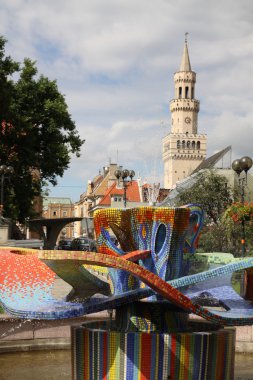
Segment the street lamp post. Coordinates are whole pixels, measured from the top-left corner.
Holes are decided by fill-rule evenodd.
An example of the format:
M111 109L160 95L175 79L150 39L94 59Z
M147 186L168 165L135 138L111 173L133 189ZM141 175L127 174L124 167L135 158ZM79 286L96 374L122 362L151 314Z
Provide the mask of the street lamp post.
M1 202L0 207L0 215L4 214L3 213L4 201L4 183L6 179L10 180L10 175L12 175L14 171L14 169L12 166L0 165L1 186L0 201Z
M245 185L247 185L247 173L252 166L253 162L251 158L247 156L240 158L233 161L232 165L232 169L236 172L238 176L239 186L241 194L241 201L242 205L244 205L245 199ZM241 241L242 247L242 256L245 256L245 222L244 217L241 222L242 228L242 237ZM243 171L246 175L242 176L241 175Z
M124 170L117 169L114 173L119 183L120 180L122 180L124 192L123 201L124 199L124 206L126 209L127 199L126 195L127 189L127 188L129 181L128 177L129 177L131 182L132 182L133 177L135 176L135 172L133 170L123 169Z

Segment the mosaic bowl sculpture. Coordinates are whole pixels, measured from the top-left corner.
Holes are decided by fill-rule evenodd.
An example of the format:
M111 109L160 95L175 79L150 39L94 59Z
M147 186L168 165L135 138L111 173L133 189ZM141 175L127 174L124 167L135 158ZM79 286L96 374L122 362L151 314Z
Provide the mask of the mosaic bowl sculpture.
M17 250L9 248L1 250L0 299L6 311L13 315L24 318L56 319L73 317L108 309L116 309L116 318L109 325L105 323L85 325L72 329L73 379L185 379L233 379L234 329L225 330L222 326L247 325L253 324L253 307L233 290L229 282L231 274L237 270L253 267L253 259L249 258L196 274L191 274L191 264L203 217L201 209L196 206L178 208L163 208L147 207L124 210L114 209L100 210L96 213L94 221L100 253L88 252ZM105 275L104 267L108 268L108 279L112 294L107 297L92 297L84 302L70 302L55 299L52 294L52 288L56 274L45 263L54 263L57 273L75 286L74 276L80 276L79 268L81 264L83 275L92 266L96 266L96 270ZM190 312L205 319L206 323L189 320ZM109 236L112 230L120 243L120 248L115 246ZM71 276L65 268L72 267ZM59 261L63 266L56 265Z

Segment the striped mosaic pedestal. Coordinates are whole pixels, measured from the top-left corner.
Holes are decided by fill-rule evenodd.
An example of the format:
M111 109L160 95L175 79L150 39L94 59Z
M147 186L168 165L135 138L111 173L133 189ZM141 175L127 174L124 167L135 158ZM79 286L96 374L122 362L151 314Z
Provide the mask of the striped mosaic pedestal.
M231 329L214 329L208 324L193 323L189 332L167 334L163 333L130 332L126 333L114 331L114 326L104 322L86 324L72 328L72 380L166 380L170 379L177 380L234 380L234 361L235 331ZM206 331L197 331L202 329L206 326Z

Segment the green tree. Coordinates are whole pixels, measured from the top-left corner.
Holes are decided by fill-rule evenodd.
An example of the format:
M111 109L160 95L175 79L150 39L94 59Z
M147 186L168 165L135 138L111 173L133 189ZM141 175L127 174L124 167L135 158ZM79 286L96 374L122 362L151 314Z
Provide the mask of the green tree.
M69 165L72 153L79 157L81 147L84 142L80 137L70 114L64 97L59 91L56 81L52 81L42 75L38 76L36 64L29 59L25 59L22 64L14 61L9 57L5 57L5 48L6 40L0 36L0 99L1 103L0 112L0 164L5 164L13 166L15 172L12 178L11 186L5 186L5 204L4 215L22 221L33 212L32 204L35 196L40 195L45 184L49 182L53 185L57 185L57 176L62 176Z
M217 224L221 219L221 217L224 211L233 200L234 196L232 189L229 185L226 177L222 175L217 174L214 170L209 170L204 172L200 172L196 177L195 181L191 187L186 189L178 189L179 193L176 200L177 205L181 205L189 203L196 203L201 205L204 210L206 214L207 220L207 224L213 223Z
M190 188L180 190L176 200L177 206L189 203L195 203L201 205L205 212L206 216L205 222L199 242L199 250L207 252L230 252L231 244L224 225L222 221L222 216L227 207L232 203L234 197L234 193L227 181L226 177L218 174L213 170L207 170L209 171L201 172L198 174L194 183Z
M222 218L222 222L225 229L225 235L229 241L231 246L230 252L237 256L242 256L242 240L245 240L245 253L247 256L253 254L253 202L246 202L243 204L239 201L229 206L224 213Z

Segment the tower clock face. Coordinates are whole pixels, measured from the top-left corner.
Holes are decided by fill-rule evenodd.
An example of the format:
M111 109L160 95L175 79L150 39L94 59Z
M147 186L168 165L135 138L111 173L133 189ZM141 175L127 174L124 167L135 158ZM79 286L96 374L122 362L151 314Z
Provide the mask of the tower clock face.
M190 117L186 117L185 120L185 121L188 125L191 121L191 118Z

